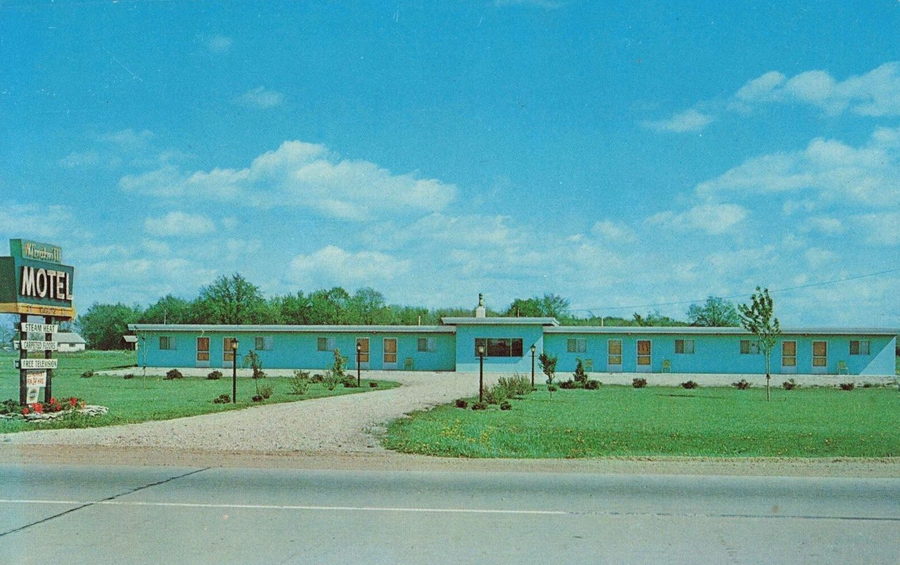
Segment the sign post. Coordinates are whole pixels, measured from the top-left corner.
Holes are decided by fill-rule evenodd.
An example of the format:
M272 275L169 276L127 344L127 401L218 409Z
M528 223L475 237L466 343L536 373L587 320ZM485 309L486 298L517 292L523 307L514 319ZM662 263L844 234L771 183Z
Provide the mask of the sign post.
M35 401L40 388L44 388L44 401L49 402L52 397L52 378L58 362L53 353L58 350L58 344L52 339L58 331L57 321L74 319L75 315L73 301L74 267L62 265L62 250L59 246L20 239L11 239L10 244L10 257L0 257L0 313L19 314L19 357L15 364L20 373L19 384L19 403L23 405ZM42 318L41 323L28 322L29 315ZM32 334L43 334L41 339L32 339Z

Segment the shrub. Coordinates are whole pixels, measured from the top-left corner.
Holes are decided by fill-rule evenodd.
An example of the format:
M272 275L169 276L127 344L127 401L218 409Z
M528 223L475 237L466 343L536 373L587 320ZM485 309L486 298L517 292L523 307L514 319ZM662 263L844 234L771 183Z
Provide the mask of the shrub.
M165 380L183 379L183 374L177 369L171 369L166 373Z
M130 380L128 379L133 379L135 375L132 373L128 373L123 376L123 379Z
M94 376L96 374L94 370L90 370L86 371L81 374L81 378L90 378Z
M334 375L340 378L345 377L345 369L347 358L342 356L339 349L335 349L333 352L334 359L333 364L331 371Z
M12 399L8 399L0 403L0 414L16 414L20 412L18 402Z
M222 394L213 400L214 403L219 404L226 404L231 402L231 398L230 395L226 394Z
M695 381L691 380L681 383L681 386L686 389L694 389L698 387L699 385Z
M333 391L336 387L342 380L342 378L336 375L329 370L324 377L322 383L329 391Z
M575 372L573 373L574 381L578 383L585 383L587 380L587 375L584 369L582 360L579 358L577 358L577 364Z
M840 387L841 390L848 391L852 391L855 387L854 383L850 382L846 382L848 383L840 383L839 387Z
M484 391L484 400L489 404L498 404L504 401L506 401L509 396L507 389L498 383L490 387L487 387Z
M311 380L308 371L295 370L292 377L290 378L288 382L291 389L291 394L300 395L306 394L311 384Z
M797 387L800 386L795 383L794 379L788 379L790 380L782 382L782 387L786 390L792 390Z
M262 396L257 394L252 397L252 401L255 402L260 402L264 399L263 398Z
M463 399L457 399L455 402L455 407L464 409L468 407L468 403L467 400Z
M523 376L517 374L510 378L504 377L499 377L497 384L507 390L508 397L522 396L532 391L530 380Z
M321 374L316 373L312 375L311 380L312 383L323 383L324 381L324 376Z
M592 379L585 380L584 388L588 390L595 390L599 389L602 383L600 381Z
M210 380L219 380L223 375L222 371L214 370L209 373L208 372L207 379Z
M507 401L505 401L500 404L500 409L506 411L506 410L510 410L512 407L511 403Z
M357 388L357 381L355 377L345 376L341 381L341 382L345 388Z
M472 405L472 410L486 410L488 406L487 403L483 402L477 402Z
M749 388L750 388L751 384L747 381L745 379L741 379L741 380L733 383L732 382L733 386L740 390L745 390Z
M259 387L257 393L265 399L267 399L271 397L273 393L273 387L269 385L264 385Z
M561 381L559 384L559 388L564 389L573 389L578 388L578 383L570 379L571 380Z
M633 378L632 386L635 388L643 388L647 386L647 382L646 378L638 377L640 378Z
M558 359L556 356L550 355L545 352L542 352L539 357L540 366L542 370L547 377L547 384L552 386Z
M552 385L548 385L547 390L552 393L558 390L557 386L550 384Z
M370 381L369 384L370 388L377 388L378 386L378 382L374 381Z

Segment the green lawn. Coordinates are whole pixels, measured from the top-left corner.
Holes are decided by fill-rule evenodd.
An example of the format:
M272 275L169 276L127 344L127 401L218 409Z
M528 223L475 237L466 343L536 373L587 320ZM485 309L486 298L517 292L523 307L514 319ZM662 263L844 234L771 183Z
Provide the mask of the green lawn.
M109 407L109 414L98 417L40 423L0 420L0 433L55 427L74 427L103 426L152 420L161 420L243 408L257 404L250 400L256 392L256 384L273 386L273 394L265 403L287 402L332 395L356 393L396 387L397 383L378 380L378 389L372 389L364 378L361 388L345 388L340 386L329 392L322 384L313 384L305 396L291 395L288 378L238 379L238 404L216 404L211 401L221 394L231 394L232 382L229 374L217 381L197 377L171 380L163 380L164 370L147 369L147 377L136 376L131 379L115 376L96 375L90 378L81 378L81 374L89 369L98 370L132 366L135 362L135 352L110 352L90 351L82 353L59 354L59 369L53 373L53 395L61 399L76 396L89 403ZM2 352L0 356L0 400L10 398L18 400L18 372L12 364L17 355ZM135 368L135 375L141 375L141 368Z
M500 411L495 407L483 412L444 406L392 422L383 445L402 452L455 457L548 458L572 458L610 456L705 456L728 457L765 456L792 457L866 457L900 456L900 395L895 388L868 388L845 391L830 388L774 389L772 401L766 403L763 389L704 388L691 390L656 387L637 389L621 386L604 386L597 390L558 390L551 398L545 388L513 402L510 411Z

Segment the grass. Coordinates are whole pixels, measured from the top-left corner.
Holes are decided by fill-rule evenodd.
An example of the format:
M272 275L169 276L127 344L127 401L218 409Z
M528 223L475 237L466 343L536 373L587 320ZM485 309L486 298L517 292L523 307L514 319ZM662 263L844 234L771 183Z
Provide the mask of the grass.
M861 388L848 392L830 388L773 389L773 400L766 403L763 389L703 388L690 390L656 387L637 389L621 386L603 386L599 391L559 390L550 397L545 387L519 400L514 400L512 411L476 411L443 406L390 423L384 446L402 452L454 457L545 458L575 458L609 456L816 457L887 457L900 455L900 429L896 426L900 395L894 388Z
M81 378L81 374L89 369L98 370L133 366L135 362L135 352L109 351L90 351L81 353L59 354L59 369L53 372L53 395L61 399L76 396L89 403L109 407L109 414L97 417L66 419L50 422L30 423L19 420L0 420L0 434L36 429L79 427L92 427L168 419L244 408L261 404L250 401L256 393L256 383L273 387L273 395L262 404L288 402L320 397L356 393L393 388L397 383L379 380L377 389L370 388L365 378L361 388L345 388L341 385L329 392L322 384L313 384L306 395L301 396L293 395L287 378L272 377L261 379L238 378L238 404L216 404L211 401L221 394L231 394L232 384L230 376L224 376L219 380L191 377L173 380L164 380L165 369L148 369L148 377L142 377L140 368L135 367L135 378L128 379L118 376L98 375L88 378ZM2 353L0 357L0 400L8 398L18 399L18 372L13 365L16 354Z

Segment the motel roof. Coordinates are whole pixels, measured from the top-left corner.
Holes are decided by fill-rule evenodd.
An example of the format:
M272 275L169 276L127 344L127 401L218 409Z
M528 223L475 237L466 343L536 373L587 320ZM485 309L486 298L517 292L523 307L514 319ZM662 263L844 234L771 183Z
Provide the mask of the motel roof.
M203 324L129 324L128 328L133 331L180 332L210 332L221 333L225 332L262 333L389 333L430 333L451 334L455 333L455 327L449 326L415 326L393 325L225 325Z
M690 334L699 335L754 335L741 327L707 327L685 326L562 326L546 328L544 333L553 334L571 334L575 333L592 334L631 334L654 335L670 335L675 334L686 335ZM897 329L881 328L836 328L813 327L809 328L782 328L780 333L791 335L847 335L851 336L870 335L895 335L899 333Z
M463 325L526 325L559 326L558 319L551 317L443 317L441 320L443 324L456 326Z

